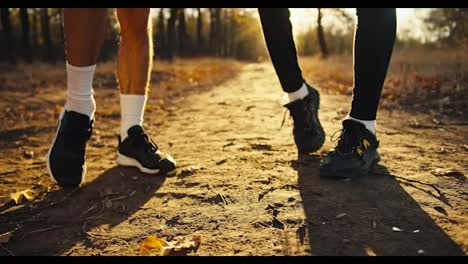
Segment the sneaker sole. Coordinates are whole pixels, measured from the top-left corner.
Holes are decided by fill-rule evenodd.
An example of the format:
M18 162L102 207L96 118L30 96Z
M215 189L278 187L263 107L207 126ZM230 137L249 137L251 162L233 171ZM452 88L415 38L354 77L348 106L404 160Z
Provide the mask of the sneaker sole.
M372 162L368 169L364 169L351 171L347 171L343 170L344 171L338 171L320 170L320 175L321 177L338 179L350 179L365 176L369 174L369 170L378 163L381 159L379 153L378 155L378 152L376 157Z
M46 157L46 165L50 179L55 183L59 185L60 185L55 178L52 172L50 164L50 155L58 135L59 129L61 124L61 120L63 116L64 112L64 110L62 110L59 116L59 122L57 128L56 133L52 142L52 145L49 150ZM83 166L83 171L81 177L82 181L78 184L80 185L84 182L87 169L87 166L86 161Z
M164 171L160 169L149 169L144 167L135 159L126 156L118 152L117 154L117 158L116 160L119 165L127 167L135 167L139 169L142 173L151 174L157 174L161 172L164 173L169 173L175 170L175 166L176 162L175 161L171 156L167 155L166 156L163 160L167 160L174 164L174 169L171 169L167 171Z

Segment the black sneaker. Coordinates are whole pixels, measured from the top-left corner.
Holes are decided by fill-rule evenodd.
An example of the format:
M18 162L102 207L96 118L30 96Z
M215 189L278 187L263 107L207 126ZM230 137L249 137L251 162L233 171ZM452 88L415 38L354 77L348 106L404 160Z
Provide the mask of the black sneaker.
M375 135L367 129L364 124L353 120L344 120L338 143L334 150L327 154L320 166L320 175L325 177L342 178L351 178L366 175L372 165L380 161L380 157L377 151L379 143Z
M49 174L54 182L64 188L74 188L79 186L84 180L86 172L85 154L87 142L89 140L92 133L93 121L86 115L72 111L63 111L59 120L58 129L55 137L47 156L47 166Z
M309 93L305 98L291 102L285 105L284 106L289 110L294 122L293 134L295 143L300 154L307 154L319 150L322 146L325 140L325 133L319 121L318 112L320 99L319 98L319 92L306 83Z
M147 134L145 134L142 127L138 125L136 125L128 129L128 136L122 143L119 135L118 139L119 141L118 148L117 163L122 166L126 166L137 167L141 172L149 174L156 174L160 173L165 174L172 172L176 169L176 162L171 156L161 152L158 147Z

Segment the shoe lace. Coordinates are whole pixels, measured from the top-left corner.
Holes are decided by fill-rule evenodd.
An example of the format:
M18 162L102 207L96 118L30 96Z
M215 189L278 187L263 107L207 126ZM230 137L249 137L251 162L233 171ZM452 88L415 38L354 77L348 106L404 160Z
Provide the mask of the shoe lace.
M304 109L306 113L306 126L305 131L310 132L314 131L313 130L312 118L313 116L311 104L308 102L307 101L304 105Z
M348 153L350 152L357 153L361 158L363 153L362 146L361 138L353 131L352 130L343 128L343 129L335 131L331 136L331 141L334 142L338 141L337 146L336 144L335 150L339 152L340 153ZM338 132L340 132L339 136L335 137Z
M311 107L308 107L308 105L310 104L306 103L304 105L304 110L306 114L305 121L306 126L305 126L304 130L307 132L311 132L313 131L312 124L312 117L313 115ZM289 115L287 119L288 121L291 119L292 115L291 115L289 110L285 109L280 129L284 126L286 119L287 112Z
M141 133L141 138L142 138L144 142L143 143L145 147L145 151L151 153L156 153L157 149L158 151L158 147L157 145L147 134L143 133L142 135Z

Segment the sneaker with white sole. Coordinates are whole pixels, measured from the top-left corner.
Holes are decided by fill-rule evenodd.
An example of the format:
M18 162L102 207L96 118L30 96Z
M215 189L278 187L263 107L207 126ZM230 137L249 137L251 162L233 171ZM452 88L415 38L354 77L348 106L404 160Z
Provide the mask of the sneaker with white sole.
M176 168L176 161L169 155L162 153L152 139L146 134L141 126L135 125L128 129L128 137L121 141L120 135L118 138L119 142L118 146L117 163L122 166L133 167L138 168L141 172L149 174L167 174L173 172Z
M61 112L57 131L51 147L48 152L46 164L50 176L58 185L64 188L76 188L84 181L86 170L85 155L87 143L91 136L94 121L86 115L72 111L65 111Z

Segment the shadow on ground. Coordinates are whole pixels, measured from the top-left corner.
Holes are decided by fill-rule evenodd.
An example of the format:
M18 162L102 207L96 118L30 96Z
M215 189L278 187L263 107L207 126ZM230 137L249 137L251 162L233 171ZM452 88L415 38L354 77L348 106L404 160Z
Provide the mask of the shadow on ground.
M306 237L310 245L311 254L316 255L463 255L463 251L431 218L419 205L401 186L397 176L390 174L385 166L379 165L373 169L373 173L365 177L348 181L320 178L319 173L320 156L300 156L293 166L298 173L299 187L307 220L306 225ZM393 231L394 226L402 231Z

